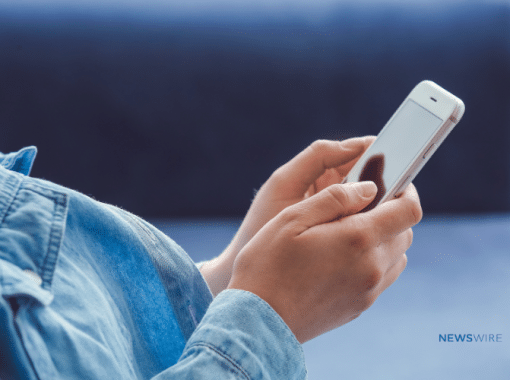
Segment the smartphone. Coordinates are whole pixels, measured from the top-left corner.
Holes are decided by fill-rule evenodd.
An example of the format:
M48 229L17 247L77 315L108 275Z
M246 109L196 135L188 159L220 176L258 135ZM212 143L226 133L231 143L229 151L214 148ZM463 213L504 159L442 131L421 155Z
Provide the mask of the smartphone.
M465 108L463 102L458 98L431 81L426 80L419 83L411 92L390 119L378 135L375 141L359 159L341 183L368 181L372 181L377 185L378 191L375 198L362 212L367 211L386 201L399 196L412 181L462 117Z

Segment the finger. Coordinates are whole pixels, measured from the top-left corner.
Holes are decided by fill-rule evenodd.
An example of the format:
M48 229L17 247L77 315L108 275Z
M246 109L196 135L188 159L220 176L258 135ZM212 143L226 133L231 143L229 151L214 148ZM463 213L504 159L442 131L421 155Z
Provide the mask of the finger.
M371 141L365 137L349 139L341 142L337 141L321 140L317 140L287 163L277 170L278 174L283 181L292 185L293 196L302 196L308 189L327 169L337 167L343 165L360 156L365 149L370 145Z
M356 213L368 205L377 193L377 187L372 181L365 181L364 182L344 184L336 184L332 185L311 197L296 204L288 208L288 214L292 218L298 216L301 232L314 226L329 222L338 218Z
M397 235L415 225L421 220L423 215L418 194L413 184L410 184L399 198L392 199L379 205L370 211L353 216L353 218L359 218L365 223L367 228L371 229L375 235L374 237L380 241L385 241Z
M401 255L395 264L387 270L382 281L381 282L378 287L378 291L381 293L396 281L405 268L407 264L407 255L405 254Z
M332 169L328 169L315 181L313 189L315 191L312 193L316 193L321 191L329 186L333 184L341 183L343 179L338 173L335 168L330 168ZM355 161L356 160L352 160L351 162Z
M370 293L365 295L363 304L362 309L365 310L372 306L375 301L390 285L394 283L406 267L407 263L407 257L405 253L400 255L398 261L391 267L385 272L381 279L374 288L370 290Z
M388 270L392 267L399 261L402 254L406 252L410 247L412 243L413 239L413 232L411 228L409 228L396 236L380 244L378 251L380 255L379 260L384 263L384 267Z
M376 139L376 136L365 136L365 147L360 153L357 157L342 165L328 169L315 181L313 189L313 193L316 193L331 185L335 183L341 183L346 176L359 159Z
M331 170L335 170L339 177L344 178L345 178L354 165L355 165L361 156L371 145L375 140L377 136L367 136L363 137L365 140L365 147L359 156L343 165L334 168Z

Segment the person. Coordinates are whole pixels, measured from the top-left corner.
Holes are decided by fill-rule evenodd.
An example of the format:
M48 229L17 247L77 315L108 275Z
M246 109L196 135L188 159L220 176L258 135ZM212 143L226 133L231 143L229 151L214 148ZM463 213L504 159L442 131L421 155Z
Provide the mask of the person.
M356 318L396 279L406 266L406 251L412 243L412 226L420 221L422 214L418 195L412 183L401 196L366 212L360 212L376 196L377 188L373 182L340 184L341 180L375 138L369 136L339 141L318 140L272 174L257 193L238 231L227 249L213 260L196 265L174 241L144 220L120 208L94 200L80 193L47 181L28 176L36 153L35 147L0 156L0 290L0 376L1 380L22 379L305 379L307 375L301 344Z

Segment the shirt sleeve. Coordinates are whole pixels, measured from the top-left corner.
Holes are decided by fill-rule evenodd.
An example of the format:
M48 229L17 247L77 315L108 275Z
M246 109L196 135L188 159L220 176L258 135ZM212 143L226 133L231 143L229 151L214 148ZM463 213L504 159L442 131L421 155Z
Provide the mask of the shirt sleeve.
M243 290L229 289L222 292L213 300L202 320L188 341L182 355L176 364L154 377L153 380L181 380L185 379L204 380L242 379L246 380L279 379L306 379L307 375L302 347L292 332L278 314L263 300L254 294Z

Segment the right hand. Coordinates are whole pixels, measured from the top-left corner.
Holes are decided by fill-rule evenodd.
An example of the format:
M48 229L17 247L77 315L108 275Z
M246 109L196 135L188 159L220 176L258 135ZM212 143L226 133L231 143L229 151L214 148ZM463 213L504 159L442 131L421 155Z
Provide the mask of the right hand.
M422 213L417 192L411 183L399 198L386 202L367 212L358 213L372 201L378 190L373 182L334 184L307 199L286 208L266 224L246 245L235 259L233 273L228 288L250 291L266 301L278 313L293 332L301 344L354 319L367 309L384 290L395 281L406 266L407 258L405 253L412 243L412 226L421 221Z

